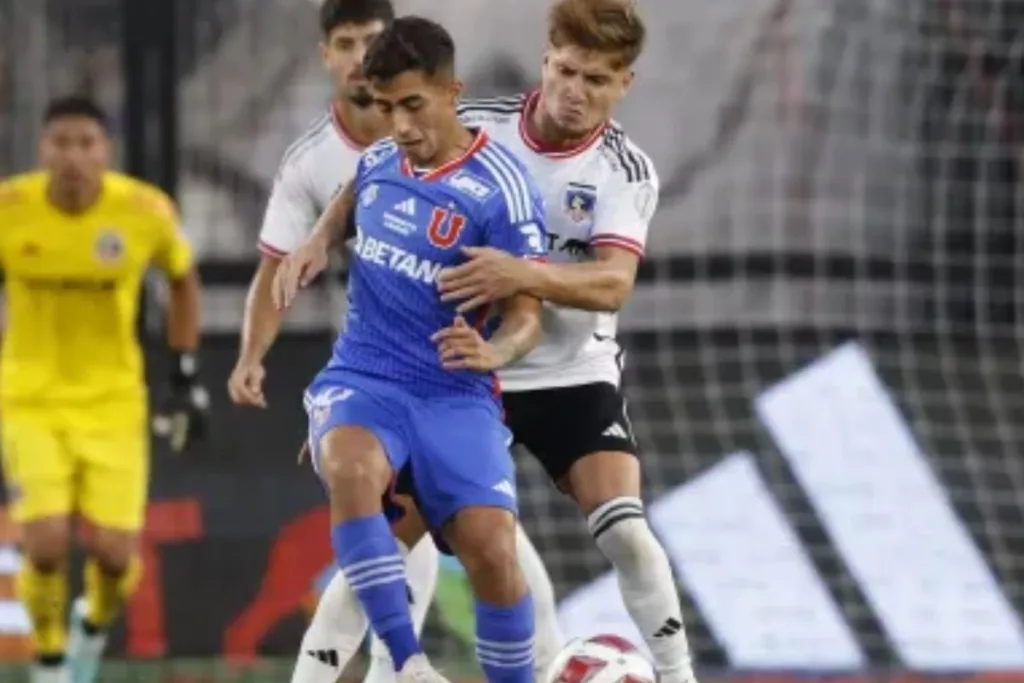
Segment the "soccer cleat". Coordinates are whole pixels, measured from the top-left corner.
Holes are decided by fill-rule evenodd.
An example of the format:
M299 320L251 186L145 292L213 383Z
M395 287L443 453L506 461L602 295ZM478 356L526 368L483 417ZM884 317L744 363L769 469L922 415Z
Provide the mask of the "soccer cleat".
M674 669L666 671L657 671L657 683L698 683L697 679L690 665L684 664Z
M71 679L68 667L64 664L53 666L45 666L36 664L32 667L30 677L30 683L71 683Z
M418 654L408 659L399 673L397 679L397 683L451 683L432 667L424 654Z
M363 680L363 683L395 683L397 677L390 656L381 657L377 656L371 658L371 664Z
M97 678L107 640L107 633L103 631L93 634L87 633L84 625L87 605L85 599L81 597L74 601L70 614L69 637L67 655L70 672L70 683L95 683Z

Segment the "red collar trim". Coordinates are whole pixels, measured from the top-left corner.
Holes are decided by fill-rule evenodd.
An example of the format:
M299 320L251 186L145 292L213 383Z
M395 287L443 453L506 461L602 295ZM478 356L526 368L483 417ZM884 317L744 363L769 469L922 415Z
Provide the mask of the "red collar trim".
M429 170L425 174L417 176L420 180L430 182L450 173L464 164L481 149L490 140L484 131L480 130L471 145L458 157L436 168ZM407 157L403 156L401 162L401 169L403 174L411 177L416 175L412 166Z

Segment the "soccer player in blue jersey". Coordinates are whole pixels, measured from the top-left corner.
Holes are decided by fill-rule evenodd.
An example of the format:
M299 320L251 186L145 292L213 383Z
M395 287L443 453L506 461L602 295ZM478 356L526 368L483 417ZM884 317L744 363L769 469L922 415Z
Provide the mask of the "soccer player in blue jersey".
M516 481L492 371L521 357L537 343L540 332L540 302L530 295L517 295L501 302L496 318L483 311L468 319L456 315L454 305L440 302L436 281L439 270L462 263L464 246L491 246L525 258L543 257L546 242L540 194L518 160L480 131L465 129L455 115L462 86L454 77L454 46L448 33L438 24L415 16L397 19L371 46L362 67L372 86L374 104L389 120L394 135L368 148L339 200L355 233L346 323L328 364L307 390L306 405L310 420L309 443L317 470L328 488L332 517L332 541L338 564L393 658L400 681L444 681L424 659L410 619L402 560L381 500L399 470L409 466L421 511L431 529L449 545L465 567L476 598L477 655L489 682L527 683L533 680L533 607L516 558ZM305 244L280 263L274 282L274 301L283 309L326 266L329 248L343 239L347 230L336 221L320 221Z

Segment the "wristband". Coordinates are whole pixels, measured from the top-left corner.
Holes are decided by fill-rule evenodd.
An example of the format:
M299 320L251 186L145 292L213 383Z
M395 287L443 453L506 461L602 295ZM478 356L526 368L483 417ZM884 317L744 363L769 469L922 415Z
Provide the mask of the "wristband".
M199 365L197 355L191 352L172 352L172 361L170 375L170 381L172 386L177 388L188 387L194 383L198 375Z

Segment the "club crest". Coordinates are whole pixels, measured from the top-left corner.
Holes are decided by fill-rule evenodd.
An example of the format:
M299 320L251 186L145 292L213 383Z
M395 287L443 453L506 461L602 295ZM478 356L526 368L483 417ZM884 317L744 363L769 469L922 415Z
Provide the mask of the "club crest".
M592 223L597 200L596 186L574 183L570 183L567 187L565 195L564 209L569 218L575 223L581 225Z
M95 248L95 253L96 257L101 263L108 264L113 264L120 260L124 254L124 242L120 234L109 228L102 231L96 241Z

